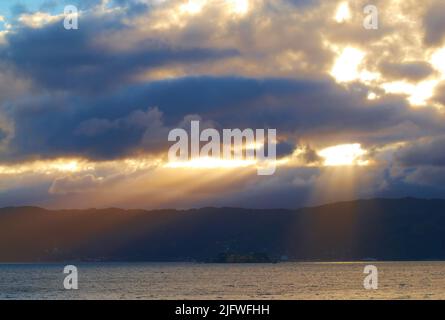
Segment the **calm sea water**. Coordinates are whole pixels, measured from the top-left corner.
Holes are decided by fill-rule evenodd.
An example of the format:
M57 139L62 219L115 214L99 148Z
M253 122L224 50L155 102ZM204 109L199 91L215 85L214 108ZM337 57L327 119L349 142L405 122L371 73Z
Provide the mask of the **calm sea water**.
M68 290L63 289L63 265L51 264L0 264L0 299L445 299L445 262L379 262L361 263L291 263L269 264L218 264L154 263L78 264L79 278L79 290ZM363 269L366 264L376 265L378 269L378 282L379 286L377 290L364 290L363 285Z

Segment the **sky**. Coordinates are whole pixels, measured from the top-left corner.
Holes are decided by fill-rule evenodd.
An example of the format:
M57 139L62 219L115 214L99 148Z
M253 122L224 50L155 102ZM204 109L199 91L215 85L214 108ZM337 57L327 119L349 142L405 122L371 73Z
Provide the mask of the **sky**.
M127 208L191 208L209 206L228 206L258 208L292 208L360 198L389 197L444 198L445 190L445 2L441 0L371 0L378 13L377 29L364 28L366 0L278 0L274 1L256 0L9 0L0 2L0 206L35 205L50 208L120 207ZM214 162L204 160L173 165L168 160L168 133L175 128L189 129L192 120L199 120L203 128L277 129L277 169L272 176L257 175L257 163L240 163L229 160ZM64 29L64 5L75 5L79 10L79 29Z

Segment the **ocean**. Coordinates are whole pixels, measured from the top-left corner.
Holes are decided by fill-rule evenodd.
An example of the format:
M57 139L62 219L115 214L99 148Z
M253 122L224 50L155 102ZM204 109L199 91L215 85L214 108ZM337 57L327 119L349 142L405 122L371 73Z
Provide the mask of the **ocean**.
M74 264L78 271L78 290L64 290L63 282L66 275L63 272L64 264L0 264L0 299L191 299L416 299L445 299L445 262L355 262L319 263L289 263L272 264L208 264L186 263L85 263ZM374 290L364 290L363 281L367 275L363 273L365 265L376 265L378 273L378 288Z

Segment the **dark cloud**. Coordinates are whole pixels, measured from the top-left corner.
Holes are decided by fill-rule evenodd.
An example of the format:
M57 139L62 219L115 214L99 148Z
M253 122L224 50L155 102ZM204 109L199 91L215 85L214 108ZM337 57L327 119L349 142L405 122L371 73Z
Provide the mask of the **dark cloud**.
M414 142L403 148L396 154L396 159L402 164L406 166L445 166L445 137L441 136L433 139L428 139L426 142L425 139L418 142Z
M319 2L319 0L281 0L285 2L285 3L289 3L298 7L304 7L317 5Z
M440 46L444 39L445 35L445 21L444 17L445 7L445 2L442 0L435 0L433 5L429 7L423 19L423 22L425 30L424 41L426 45L433 46Z
M179 79L159 81L141 85L134 85L115 92L98 96L80 96L68 93L29 98L10 104L6 114L14 124L15 130L9 149L1 158L14 159L32 157L52 157L68 155L76 155L96 159L112 159L130 155L139 152L160 152L167 147L167 133L169 129L175 127L189 115L198 115L205 121L212 121L221 128L276 128L279 136L286 140L279 152L289 153L291 142L303 138L324 138L332 143L345 142L345 137L356 136L355 141L369 144L393 142L393 134L397 134L400 125L411 123L404 136L443 132L443 118L435 108L412 109L399 98L385 99L377 103L367 101L365 92L353 92L328 80L314 81L282 79L257 79L233 77L188 77Z
M306 164L321 164L323 159L318 155L316 151L312 149L309 145L307 145L302 148L302 152L299 156L300 159Z
M6 138L7 138L8 135L7 132L0 128L0 143Z
M445 106L445 82L441 82L436 88L434 93L433 100L438 102Z
M445 169L443 166L439 167L433 166L429 166L427 167L421 167L415 168L409 173L407 175L404 180L408 183L415 185L422 186L430 186L430 190L432 188L442 190L442 195L439 196L444 197L443 189L444 190L443 182L445 181Z
M290 155L294 151L295 147L295 143L293 143L290 141L281 141L283 142L278 142L276 146L276 156L279 158L284 157Z
M65 30L59 21L41 28L21 28L7 36L8 45L0 50L0 57L3 62L12 66L20 73L31 77L37 85L50 89L75 90L94 92L132 82L137 75L150 69L169 65L195 63L200 63L205 61L222 59L238 55L237 50L229 49L191 48L173 45L161 40L147 39L141 42L137 46L123 52L97 43L96 40L105 35L128 28L120 22L120 17L110 15L99 19L95 17L82 17L82 26L77 30Z
M398 80L403 79L410 81L418 81L428 77L434 73L434 70L430 64L426 62L420 61L412 61L414 62L395 63L391 63L385 62L381 63L379 67L380 71L385 77Z

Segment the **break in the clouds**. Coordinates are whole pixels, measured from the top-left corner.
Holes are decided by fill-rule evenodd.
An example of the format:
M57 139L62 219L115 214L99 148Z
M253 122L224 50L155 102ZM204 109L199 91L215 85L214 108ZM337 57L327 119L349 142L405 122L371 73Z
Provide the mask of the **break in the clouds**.
M30 0L0 5L0 176L0 205L36 204L51 207L123 206L128 207L185 207L208 206L291 207L361 197L384 196L444 196L443 179L445 122L443 85L445 76L445 30L443 1L431 0L421 1L407 0L373 1L379 12L379 28L369 30L363 27L365 1L266 0L108 0L44 1ZM173 168L166 166L169 130L178 127L188 128L191 119L198 119L207 128L277 128L279 162L276 174L270 177L257 177L253 167ZM74 3L79 9L79 30L63 29L63 6Z

